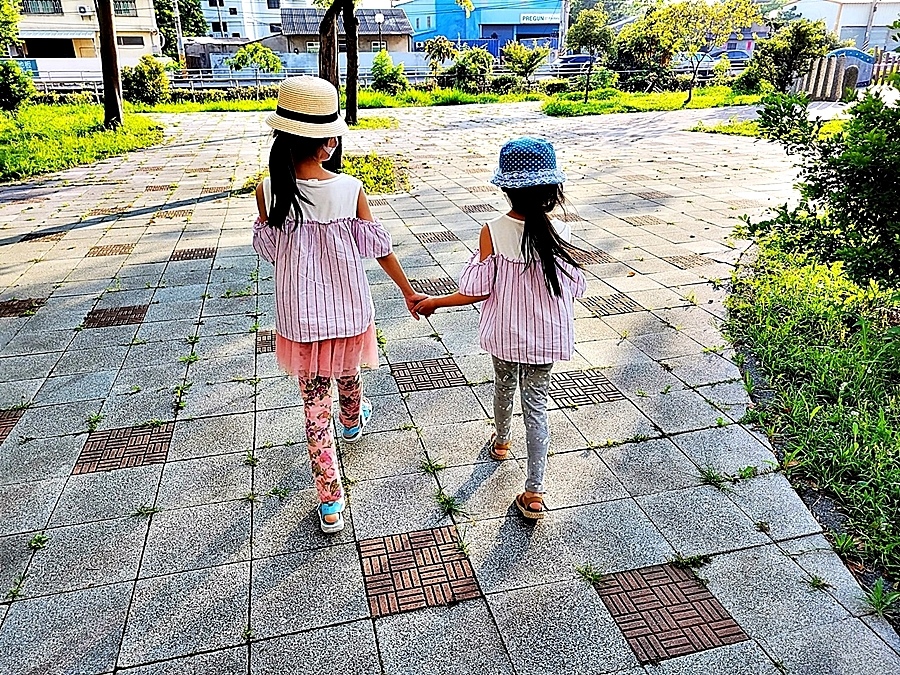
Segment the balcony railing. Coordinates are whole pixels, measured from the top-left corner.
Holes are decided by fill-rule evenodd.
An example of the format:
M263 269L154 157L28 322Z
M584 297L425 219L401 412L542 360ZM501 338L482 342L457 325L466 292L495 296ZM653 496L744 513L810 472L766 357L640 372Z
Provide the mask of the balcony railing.
M114 0L113 4L114 8L114 12L116 16L138 16L136 4L136 0Z
M23 0L22 7L23 14L63 14L61 0Z

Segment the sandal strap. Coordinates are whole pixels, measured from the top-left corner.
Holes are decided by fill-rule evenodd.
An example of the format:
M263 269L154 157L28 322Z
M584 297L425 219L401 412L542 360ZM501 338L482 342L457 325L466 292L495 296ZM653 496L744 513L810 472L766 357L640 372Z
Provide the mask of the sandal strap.
M526 497L525 493L520 493L517 498L523 508L533 512L539 512L544 510L544 501L542 496L538 494L531 497ZM541 509L534 509L530 507L534 503L538 503L541 505Z
M325 503L321 503L319 507L320 512L323 516L332 515L338 514L342 512L344 507L342 500L337 501Z

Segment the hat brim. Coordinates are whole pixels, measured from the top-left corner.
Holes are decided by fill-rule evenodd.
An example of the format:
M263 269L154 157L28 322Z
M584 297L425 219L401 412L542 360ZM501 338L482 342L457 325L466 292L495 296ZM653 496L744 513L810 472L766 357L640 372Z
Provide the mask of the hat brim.
M323 138L340 137L346 135L349 129L344 119L340 117L333 122L322 124L317 124L287 119L274 112L265 119L266 124L274 129L299 136L311 138Z
M503 188L520 188L544 185L563 184L567 179L566 174L559 170L535 172L513 172L503 173L498 169L494 174L490 181L493 185Z

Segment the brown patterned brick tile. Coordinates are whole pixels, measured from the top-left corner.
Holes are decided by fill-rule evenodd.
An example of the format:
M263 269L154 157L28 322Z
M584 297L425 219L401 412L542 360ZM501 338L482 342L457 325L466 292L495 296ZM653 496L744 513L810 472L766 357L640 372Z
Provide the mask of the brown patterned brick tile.
M25 299L13 299L0 302L0 318L18 318L32 315L47 302L45 298L27 298Z
M585 219L579 215L575 213L565 213L553 216L553 219L568 223L585 221Z
M602 403L625 399L624 395L611 383L601 371L593 370L587 370L565 371L552 374L549 394L560 407L571 407L596 403Z
M230 193L230 186L213 186L203 187L201 190L201 195L205 195L225 193Z
M636 192L634 194L642 199L649 200L656 200L667 199L672 197L672 195L658 191L649 190L651 191Z
M626 295L620 293L607 296L595 296L579 298L579 302L598 317L641 311L645 309L635 301Z
M127 306L102 309L95 309L89 312L82 324L84 328L96 328L135 324L142 323L150 305L138 305L136 306Z
M174 428L174 422L168 422L156 427L146 426L130 427L91 432L77 460L72 472L73 475L135 467L150 464L165 463Z
M194 248L175 250L170 257L170 261L181 261L203 259L211 259L215 258L217 251L217 247L207 247L205 248Z
M461 206L462 211L469 214L498 212L498 208L488 204L467 204Z
M0 444L2 444L10 434L17 423L24 413L24 409L10 409L6 410L0 410Z
M639 215L635 216L629 216L622 218L627 222L635 226L649 226L664 225L667 223L656 216L650 215Z
M411 279L410 282L416 292L432 295L443 295L455 293L458 289L456 282L449 278L437 278L433 279Z
M618 262L610 254L599 249L574 249L569 249L569 253L576 262L583 265L588 264L608 264Z
M681 269L686 270L692 268L701 267L715 263L715 262L699 254L688 254L690 255L664 257L663 259Z
M275 344L276 340L274 331L268 330L265 330L256 332L256 354L273 353L275 352Z
M126 255L131 254L135 246L134 244L116 244L118 245L95 246L90 248L85 257L101 257L121 255Z
M418 233L416 236L421 243L438 243L459 241L458 237L450 231L445 230L443 231Z
M454 360L449 357L410 362L402 362L391 365L391 373L395 380L401 393L413 391L421 391L467 385L467 380Z
M56 232L34 232L24 235L20 240L20 242L56 242L61 240L65 237L66 231L58 231Z
M480 185L478 186L472 186L467 188L468 191L472 193L492 193L497 192L498 188L488 185Z
M146 192L167 192L175 189L176 185L172 184L152 184L146 186L145 189Z
M193 209L172 209L174 210L160 211L155 214L155 218L166 218L170 219L181 218L190 218L193 213Z
M369 199L369 206L378 206L380 207L389 206L388 199L376 198L374 199Z

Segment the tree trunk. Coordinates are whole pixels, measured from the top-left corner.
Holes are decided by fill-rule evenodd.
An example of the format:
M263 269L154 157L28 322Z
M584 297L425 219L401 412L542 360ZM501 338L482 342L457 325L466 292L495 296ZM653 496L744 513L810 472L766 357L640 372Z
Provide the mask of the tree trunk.
M319 27L320 47L318 60L319 70L319 77L326 80L339 89L340 85L338 65L338 40L337 17L341 7L341 0L335 0L327 10Z
M346 121L349 126L357 124L358 106L358 73L359 69L358 20L354 14L354 0L343 0L343 22L346 36L347 52L346 95Z
M108 129L113 129L121 126L123 119L123 110L120 74L119 70L113 14L112 0L95 0L99 26L99 36L104 98L104 126Z
M591 79L593 62L593 55L591 55L591 59L588 63L586 78L584 103L587 104L589 99L589 95L591 83Z
M687 98L684 102L682 106L684 108L692 101L693 91L696 81L699 69L699 61L692 72L692 77Z

